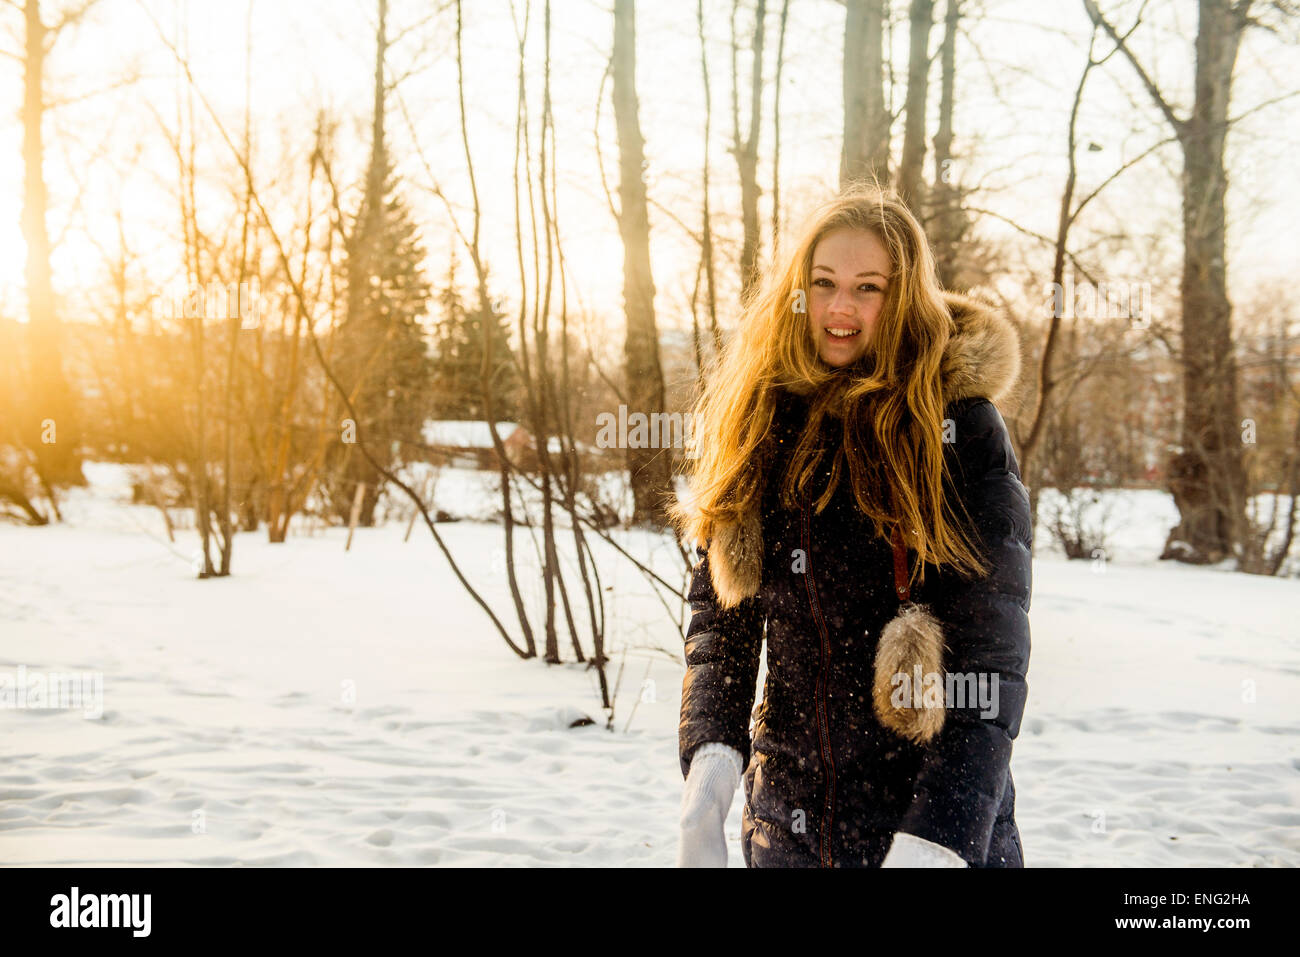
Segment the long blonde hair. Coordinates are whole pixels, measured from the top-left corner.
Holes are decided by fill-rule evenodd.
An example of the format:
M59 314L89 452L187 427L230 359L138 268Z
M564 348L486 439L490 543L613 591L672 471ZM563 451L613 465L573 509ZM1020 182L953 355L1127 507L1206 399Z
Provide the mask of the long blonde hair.
M943 394L940 370L946 345L957 329L937 279L933 257L920 223L895 193L859 182L814 210L790 251L772 268L758 292L743 306L738 331L715 359L691 414L697 454L687 465L690 501L671 500L667 514L685 539L705 543L718 526L736 522L748 510L759 506L778 389L809 397L808 417L784 475L780 501L789 508L806 496L827 452L833 452L828 483L815 502L817 513L827 506L838 482L847 474L858 508L872 520L876 534L886 538L895 523L918 558L910 577L924 579L924 563L949 564L968 577L988 571L944 493ZM805 308L815 245L830 231L845 227L872 232L888 250L891 265L884 303L865 356L848 367L832 367L820 361ZM842 433L834 449L820 449L823 426Z

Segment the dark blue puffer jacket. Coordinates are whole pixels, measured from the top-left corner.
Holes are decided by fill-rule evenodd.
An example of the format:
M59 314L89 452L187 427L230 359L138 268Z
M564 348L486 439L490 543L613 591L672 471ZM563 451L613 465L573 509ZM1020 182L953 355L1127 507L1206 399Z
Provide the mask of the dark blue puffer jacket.
M700 546L688 596L693 612L685 638L686 665L679 730L680 767L685 776L695 747L714 740L737 748L745 761L742 848L748 866L879 866L897 830L952 848L972 867L1023 867L1009 761L1024 709L1030 644L1031 536L1028 499L1003 418L989 399L971 395L949 402L946 413L955 426L955 441L944 446L951 486L972 518L990 574L966 581L950 570L927 564L924 582L913 586L912 601L927 606L943 627L945 672L976 676L997 698L949 703L941 733L921 746L882 726L871 706L876 639L900 607L894 588L892 549L857 509L845 479L824 511L780 508L777 481L766 480L761 510L761 585L755 594L726 609L719 603L710 562L723 559L719 550ZM805 400L788 395L779 403L774 424L776 457L769 467L780 468L797 435ZM767 670L762 703L752 715L763 640L767 642ZM806 566L793 571L795 550L806 556Z

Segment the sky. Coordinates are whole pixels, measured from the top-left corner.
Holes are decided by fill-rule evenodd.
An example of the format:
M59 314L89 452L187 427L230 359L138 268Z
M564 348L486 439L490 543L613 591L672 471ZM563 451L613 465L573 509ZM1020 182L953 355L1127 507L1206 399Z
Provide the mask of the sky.
M198 85L226 127L238 136L248 93L257 178L282 229L298 208L315 114L327 108L339 119L337 168L352 205L368 148L376 4L351 0L100 0L82 25L60 38L48 63L50 98L74 100L50 112L45 129L56 288L69 318L91 318L102 305L106 257L117 255L119 230L152 282L163 283L179 256L175 163L164 133L176 128L180 82L159 28L186 48ZM983 0L958 44L957 179L985 187L975 202L1033 232L1055 234L1069 107L1091 31L1080 0ZM602 105L598 95L612 40L612 0L552 0L552 71L560 223L570 275L569 308L589 310L606 328L621 313L622 249L602 182L597 129L607 187L617 193L617 144L607 83ZM687 328L698 249L684 230L699 228L704 112L695 0L639 3L637 83L648 164L656 303L661 328ZM435 180L454 201L468 228L468 192L457 105L453 9L428 17L432 4L391 0L389 74L399 78L386 122L404 186L429 252L427 274L441 283L455 239L443 206L429 191ZM512 178L519 25L524 22L524 0L466 0L464 43L469 133L484 216L483 242L501 297L517 304ZM1299 97L1260 109L1234 129L1229 143L1231 293L1244 302L1262 285L1285 282L1295 270L1300 206L1293 176ZM785 228L836 188L840 146L843 6L830 0L791 0L782 86L782 199ZM1177 147L1169 145L1122 176L1091 209L1080 229L1129 234L1131 252L1108 259L1104 277L1115 282L1154 281L1158 303L1176 295L1181 229ZM1121 56L1092 72L1080 120L1080 139L1101 148L1079 151L1080 194L1169 132ZM712 100L711 197L721 249L722 321L734 317L741 197L730 144L728 23L731 2L705 2ZM23 301L21 74L17 61L0 57L0 170L0 314L20 315ZM1170 100L1188 104L1196 14L1193 0L1156 0L1131 43ZM1298 45L1256 29L1239 54L1234 114L1293 89ZM211 231L231 215L232 157L199 105L200 217ZM761 171L764 262L770 250L771 113L777 15L769 12ZM981 234L1023 245L1016 282L1034 288L1051 262L1047 251L992 216L981 221ZM535 148L541 108L542 3L528 6L529 107ZM8 7L0 9L0 51L19 50L21 17ZM901 22L891 38L898 72L905 72L907 35ZM1102 7L1125 28L1137 5L1114 0ZM748 89L749 54L741 52L742 98ZM938 101L937 66L932 87L930 137ZM60 7L45 0L47 23ZM904 76L892 96L900 110Z

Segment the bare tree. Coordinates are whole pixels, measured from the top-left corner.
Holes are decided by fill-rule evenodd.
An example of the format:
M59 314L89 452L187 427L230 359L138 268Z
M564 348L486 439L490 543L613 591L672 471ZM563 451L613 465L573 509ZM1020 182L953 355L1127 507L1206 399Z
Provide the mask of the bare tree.
M956 65L956 42L961 14L960 0L946 0L943 37L940 47L940 98L938 127L933 140L934 152L934 176L930 197L931 217L928 230L941 284L951 289L957 281L959 249L966 230L966 219L961 210L961 194L954 182L952 147Z
M47 227L48 199L44 169L45 153L43 126L48 107L45 95L46 61L57 40L85 17L97 0L82 0L61 10L52 23L45 23L40 0L25 0L19 7L23 15L23 48L19 57L23 72L22 145L24 184L21 224L26 247L25 273L28 317L29 400L19 432L32 457L32 462L52 503L55 484L84 484L78 449L80 434L74 397L63 367L61 323L56 313L50 263L51 243Z
M790 0L783 0L780 16L778 34L778 42L775 67L773 103L773 129L771 206L772 240L773 257L780 243L781 221L780 206L781 107L781 92L785 55L785 44L789 14Z
M1245 344L1241 364L1243 405L1250 417L1242 421L1251 430L1246 443L1246 464L1251 494L1246 507L1250 526L1243 531L1239 568L1251 574L1279 575L1294 544L1297 521L1300 516L1300 388L1296 373L1300 339L1294 318L1297 313L1285 289L1263 287L1237 312L1242 320L1237 326Z
M705 32L704 7L703 0L697 0L697 33L699 41L704 102L701 207L700 263L698 273L702 275L705 286L707 321L714 354L720 352L723 344L717 313L716 274L714 255L710 186L711 173L710 148L712 125L712 98ZM702 388L705 366L703 340L696 311L699 280L698 274L692 297L693 346L697 378Z
M1225 207L1227 184L1224 157L1235 63L1243 33L1251 21L1252 0L1200 0L1195 52L1194 99L1189 113L1182 116L1129 47L1127 40L1138 24L1122 35L1105 17L1094 0L1082 0L1092 22L1102 28L1127 59L1152 100L1174 132L1183 154L1182 192L1184 248L1181 290L1182 305L1181 328L1184 391L1182 447L1171 464L1170 485L1181 519L1169 535L1162 557L1197 563L1216 562L1233 553L1238 530L1242 527L1246 492L1240 433L1236 367L1227 284L1226 226Z
M898 172L898 191L915 213L920 213L922 199L929 65L929 39L933 21L934 0L912 0L910 7L910 38L903 146Z
M845 0L846 14L843 53L843 97L844 107L843 144L840 169L841 187L854 180L873 180L885 185L890 180L889 163L891 118L884 95L884 67L883 42L885 21L884 0Z
M624 248L624 290L626 323L625 356L626 388L631 409L649 416L664 409L664 386L654 308L654 287L649 256L649 230L643 137L640 128L635 77L636 55L635 0L615 0L612 65L613 81L613 102L619 141L620 173L618 222ZM670 459L661 450L630 447L626 452L634 501L633 524L649 523L661 527L667 524L666 497L669 492Z
M743 231L740 263L741 301L746 301L753 293L759 281L759 219L758 212L759 190L757 175L761 113L766 6L765 0L757 0L750 47L751 57L748 130L741 138L739 85L740 79L737 62L738 40L736 19L740 4L739 0L733 0L731 23L732 85L732 154L737 161L741 190L742 226Z
M1045 341L1039 361L1036 401L1028 432L1021 444L1019 454L1022 471L1032 476L1035 455L1054 412L1055 391L1059 383L1055 370L1057 346L1062 327L1062 320L1068 310L1064 297L1067 261L1071 258L1069 246L1070 231L1086 208L1116 179L1160 148L1168 144L1169 140L1161 140L1124 162L1084 196L1076 201L1078 165L1077 152L1077 126L1087 80L1094 69L1104 64L1114 51L1098 59L1094 55L1097 36L1095 27L1089 42L1086 61L1075 89L1067 128L1066 145L1067 173L1060 200L1057 227L1053 245L1053 261L1050 287L1054 292ZM1036 506L1036 490L1030 489Z

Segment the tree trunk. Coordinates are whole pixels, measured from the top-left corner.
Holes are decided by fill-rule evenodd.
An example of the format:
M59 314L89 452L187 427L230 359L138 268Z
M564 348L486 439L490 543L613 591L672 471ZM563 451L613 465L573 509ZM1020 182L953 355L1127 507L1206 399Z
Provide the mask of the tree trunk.
M757 0L751 48L752 53L749 128L744 141L740 137L738 110L733 110L733 152L737 161L742 195L741 199L743 234L740 265L741 279L741 301L746 301L752 296L759 283L759 216L758 211L759 189L757 175L759 134L760 130L764 36L766 5L765 0ZM733 72L733 89L738 88L740 77Z
M398 317L377 314L370 299L372 281L382 281L386 174L389 168L385 132L386 86L384 72L388 44L386 27L388 0L377 0L378 16L372 90L372 138L364 191L353 235L353 245L348 258L347 321L354 331L351 348L359 356L370 350L363 362L352 362L354 381L350 383L359 416L357 428L373 442L372 448L384 448L383 461L390 461L387 445L391 440L391 389L375 386L368 395L362 386L373 371L374 377L387 384L391 369L393 351L390 345L397 329ZM365 528L373 525L375 508L384 479L365 456L348 454L342 471L346 493L361 484L367 486L357 521Z
M1196 563L1214 563L1232 554L1245 520L1246 479L1242 457L1230 304L1227 297L1225 225L1226 177L1224 155L1233 74L1241 36L1249 20L1250 0L1200 0L1192 113L1181 119L1127 46L1125 39L1101 14L1094 0L1083 0L1092 22L1102 26L1137 72L1146 90L1178 136L1185 160L1182 178L1184 257L1181 286L1184 407L1180 451L1169 463L1170 490L1180 513L1180 523L1171 530L1161 557Z
M889 140L891 119L885 105L883 62L883 0L846 0L845 37L843 55L843 82L844 126L840 176L841 189L851 180L864 179L877 181L884 186L889 182Z
M1180 513L1180 522L1171 532L1162 555L1196 563L1216 562L1233 553L1234 532L1243 518L1246 492L1237 393L1237 376L1226 275L1225 204L1227 183L1224 155L1232 77L1245 18L1236 17L1225 0L1201 0L1196 50L1195 102L1181 135L1184 154L1183 195L1184 255L1181 285L1182 308L1183 402L1182 449L1171 464L1171 490Z
M624 292L626 325L625 370L630 412L649 416L664 410L664 387L653 301L655 292L650 265L648 210L644 178L644 143L639 124L635 74L635 0L615 0L615 25L613 51L613 99L620 153L620 204L619 227L624 249ZM669 455L659 448L628 448L627 459L634 502L633 524L667 525L666 498L669 488Z
M771 221L772 225L772 252L775 259L781 238L780 193L781 106L781 87L783 79L785 42L787 31L790 0L783 0L778 31L778 41L774 74L772 175Z
M42 21L39 0L27 0L24 8L25 22L23 133L24 188L22 229L27 251L25 273L28 307L29 375L31 403L27 408L28 419L21 430L34 454L42 483L51 487L57 484L85 484L78 453L79 437L72 394L61 362L61 330L55 311L50 262L50 244L47 227L47 193L43 173L44 62L50 33ZM44 424L48 421L53 423L53 431Z
M910 11L910 44L905 114L904 139L898 178L898 188L904 200L916 215L920 216L922 198L929 63L929 39L933 18L934 0L912 0Z
M711 174L710 147L712 124L712 99L704 23L703 0L697 0L697 33L699 38L704 102L703 133L701 256L700 268L705 282L706 306L709 328L714 354L721 353L723 342L717 316L716 278L710 200L710 184ZM701 390L704 386L704 372L706 364L703 355L702 336L695 321L693 308L694 343L697 376Z
M958 247L964 232L960 207L961 200L959 192L953 184L952 152L955 87L955 58L956 38L960 16L960 0L947 0L944 24L944 34L939 53L941 74L939 121L934 141L934 179L931 194L931 220L929 231L940 283L946 288L955 288L958 272Z

